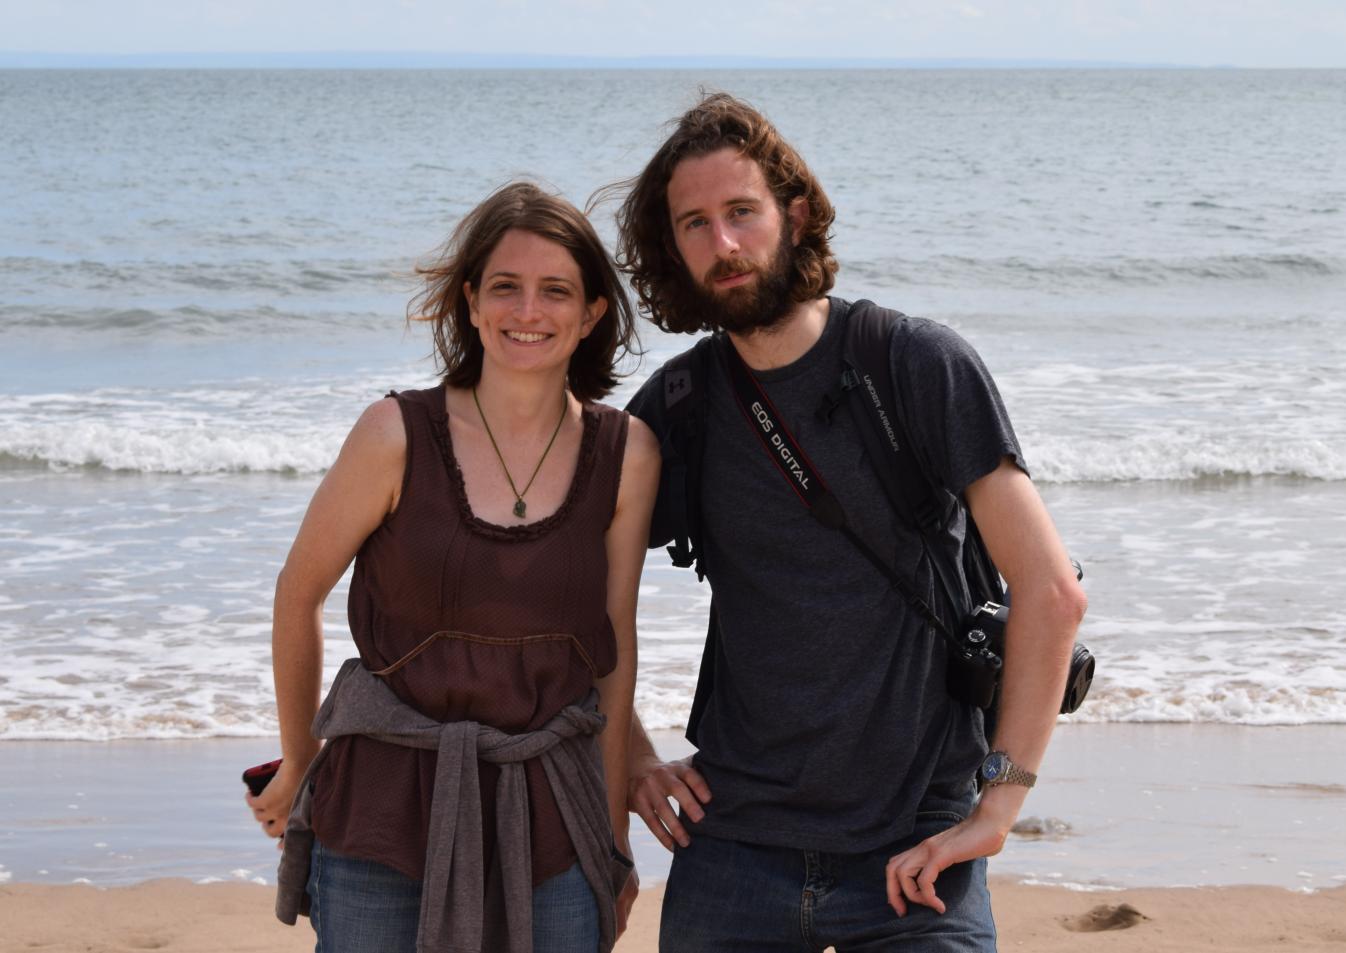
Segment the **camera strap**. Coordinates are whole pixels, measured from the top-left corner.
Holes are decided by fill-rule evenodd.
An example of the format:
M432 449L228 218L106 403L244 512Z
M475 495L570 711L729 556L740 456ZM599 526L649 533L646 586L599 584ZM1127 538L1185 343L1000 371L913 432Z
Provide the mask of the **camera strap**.
M813 517L823 526L840 531L879 572L893 584L917 613L952 645L957 646L956 637L928 604L917 594L903 577L891 566L849 525L844 509L785 425L766 393L727 337L722 346L724 361L736 400L750 428L754 432L778 471Z

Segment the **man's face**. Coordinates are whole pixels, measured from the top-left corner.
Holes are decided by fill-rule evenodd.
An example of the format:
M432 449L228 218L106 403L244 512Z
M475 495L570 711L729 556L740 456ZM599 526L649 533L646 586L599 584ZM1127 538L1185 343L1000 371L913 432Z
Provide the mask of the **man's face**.
M689 274L680 307L693 307L710 324L728 331L741 333L774 325L790 311L797 224L787 219L769 189L758 163L729 147L704 156L685 159L674 168L667 191L675 245Z

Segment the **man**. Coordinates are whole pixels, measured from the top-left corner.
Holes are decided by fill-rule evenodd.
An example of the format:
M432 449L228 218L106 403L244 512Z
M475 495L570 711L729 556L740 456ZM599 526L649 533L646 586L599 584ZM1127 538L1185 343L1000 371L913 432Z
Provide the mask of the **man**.
M973 350L948 328L921 322L891 356L912 443L944 488L964 501L1013 594L994 751L1009 756L983 769L984 791L976 800L974 780L987 753L980 710L950 696L945 685L946 648L907 599L852 541L809 515L742 413L725 361L714 362L703 383L706 406L695 516L701 562L713 591L712 625L690 737L699 751L684 762L660 763L639 721L633 726L629 804L674 856L664 902L661 951L891 950L995 950L984 858L1000 851L1042 759L1059 708L1073 640L1086 603L1052 523L1023 467L1020 449L993 383ZM655 325L673 332L722 331L794 438L872 548L951 616L961 611L940 603L929 548L887 500L852 415L817 411L839 377L848 303L828 296L837 267L826 240L835 213L804 161L761 114L729 95L716 94L693 106L634 183L618 215L621 263ZM668 444L665 366L651 378L629 405ZM663 486L651 544L667 543L673 529L660 524L670 486ZM961 517L941 542L956 561L964 530Z

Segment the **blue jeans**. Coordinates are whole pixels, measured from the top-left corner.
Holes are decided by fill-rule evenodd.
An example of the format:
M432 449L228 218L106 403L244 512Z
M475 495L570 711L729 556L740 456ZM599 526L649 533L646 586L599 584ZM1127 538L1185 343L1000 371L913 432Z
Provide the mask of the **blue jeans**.
M310 919L317 937L315 953L415 953L420 908L421 882L377 862L337 854L315 840L307 890L311 902ZM599 923L597 905L587 881L577 864L537 886L533 893L533 953L595 953L599 943Z
M947 868L937 879L936 888L947 909L943 916L924 906L909 904L907 916L899 918L887 902L885 870L889 858L959 821L957 814L941 812L918 815L915 831L905 840L869 853L854 855L760 846L693 834L690 846L676 850L665 892L659 950L663 953L815 953L833 945L838 953L993 953L997 949L984 858Z

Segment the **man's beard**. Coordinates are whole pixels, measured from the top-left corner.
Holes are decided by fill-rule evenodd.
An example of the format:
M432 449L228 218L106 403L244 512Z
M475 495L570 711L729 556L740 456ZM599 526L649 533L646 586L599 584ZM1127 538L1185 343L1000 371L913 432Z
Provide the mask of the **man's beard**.
M698 316L703 327L740 334L771 327L779 323L790 311L794 303L792 298L796 252L788 225L782 228L780 243L764 268L744 267L745 262L732 260L718 262L709 272L703 282L688 278L681 286L678 307L684 314ZM716 280L751 271L757 277L754 283L717 292L710 284Z

